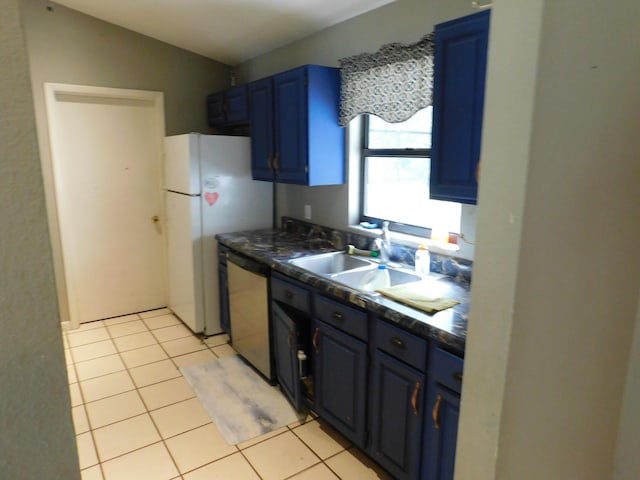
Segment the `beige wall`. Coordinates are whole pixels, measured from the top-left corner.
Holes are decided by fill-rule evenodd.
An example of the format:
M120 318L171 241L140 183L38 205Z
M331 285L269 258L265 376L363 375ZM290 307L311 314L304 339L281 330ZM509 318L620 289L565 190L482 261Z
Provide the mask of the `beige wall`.
M53 278L52 263L38 150L26 52L21 29L17 0L0 0L0 61L3 71L0 87L0 222L2 227L0 245L0 477L10 479L80 479L79 475L61 335Z
M640 437L640 407L639 403L640 393L640 294L636 317L634 338L628 370L622 411L620 419L613 480L637 480L640 476Z
M365 52L376 52L382 45L394 42L413 43L432 31L435 24L476 12L468 0L398 0L397 1L329 28L309 37L251 60L236 67L240 81L250 81L305 64L315 64L338 66L338 59ZM313 214L312 221L325 225L343 229L350 224L357 223L357 212L350 215L349 209L350 185L318 187L304 187L289 185L278 185L278 199L277 203L278 217L285 215L304 219L304 205L311 205ZM463 206L462 231L468 239L475 240L476 210L475 206ZM473 245L463 245L461 256L473 259L474 251ZM357 194L350 197L357 199Z
M629 367L637 371L637 358L630 361L630 347L634 335L640 288L640 223L635 212L640 211L640 164L637 159L640 92L636 85L640 74L639 33L640 11L635 1L558 2L549 0L495 0L493 12L482 159L484 176L480 186L478 236L463 392L457 479L610 480L614 471L619 425L638 417L638 382L627 383L627 411L620 417ZM619 478L638 478L637 464L618 462ZM632 445L629 436L621 436L619 451L628 453Z
M640 392L632 374L638 371L637 346L631 363L628 358L638 316L638 294L640 290L639 205L640 164L637 160L640 92L637 88L640 13L635 1L605 2L556 2L541 0L494 0L478 226L478 238L463 394L457 479L466 480L610 479L616 466L616 480L638 478L637 463L628 459L638 435L617 426L637 425ZM0 406L0 430L0 469L13 478L50 478L52 466L60 469L59 478L76 478L71 426L46 227L27 78L17 24L15 0L2 0L0 61L11 66L0 88L0 200L3 225L0 288L2 334L0 344L3 387ZM400 0L394 4L335 28L336 36L323 33L291 48L246 65L250 75L261 76L288 67L288 63L323 63L391 41L412 41L422 34L415 24L431 24L468 13L470 2ZM38 44L65 45L98 70L101 63L79 43L73 23L58 31L49 23L49 39L37 32ZM126 84L105 71L101 73L77 73L78 82L114 81L104 86L155 89L152 85ZM37 18L45 25L44 1L25 1L27 33L32 32ZM87 38L107 34L111 45L110 28L80 15ZM30 35L30 55L35 77L39 66L56 60L35 58ZM128 58L124 43L112 67ZM397 13L399 26L387 25ZM67 55L52 47L50 55ZM65 76L50 81L73 82Z
M226 87L229 79L228 66L183 50L44 0L20 0L30 65L39 142L42 161L61 317L64 322L69 317L62 263L50 158L43 84L48 82L158 91L164 94L166 134L170 135L197 131L207 133L205 98L207 94Z
M34 93L38 124L40 128L43 116L42 83L47 82L66 83L108 87L161 91L165 95L166 129L169 135L195 131L206 132L205 98L207 94L226 87L229 79L228 67L222 64L201 56L169 45L45 0L21 0Z

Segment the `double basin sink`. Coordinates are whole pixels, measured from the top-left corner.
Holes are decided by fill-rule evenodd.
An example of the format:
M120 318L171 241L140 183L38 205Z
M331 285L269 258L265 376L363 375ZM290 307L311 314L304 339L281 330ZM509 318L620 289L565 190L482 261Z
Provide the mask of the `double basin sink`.
M315 274L320 275L357 290L367 291L365 287L371 277L372 273L377 269L379 264L373 261L349 255L344 252L332 252L289 260L291 264ZM391 286L399 285L422 280L420 276L392 266L387 266Z

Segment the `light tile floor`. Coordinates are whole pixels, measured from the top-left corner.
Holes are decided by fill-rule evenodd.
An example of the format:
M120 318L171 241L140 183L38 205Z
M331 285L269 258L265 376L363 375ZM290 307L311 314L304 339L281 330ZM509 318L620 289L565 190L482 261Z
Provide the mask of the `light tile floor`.
M314 416L236 446L226 443L181 374L179 366L203 362L234 353L225 334L201 340L166 309L83 324L79 329L65 332L64 338L73 416L83 480L285 480L361 480L390 478L340 435Z

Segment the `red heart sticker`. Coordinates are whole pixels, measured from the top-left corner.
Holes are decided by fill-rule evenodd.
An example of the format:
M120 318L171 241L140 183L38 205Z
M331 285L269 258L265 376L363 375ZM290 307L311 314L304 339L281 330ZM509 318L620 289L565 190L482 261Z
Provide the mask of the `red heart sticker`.
M216 192L206 192L205 195L205 199L209 206L213 206L219 198L219 194Z

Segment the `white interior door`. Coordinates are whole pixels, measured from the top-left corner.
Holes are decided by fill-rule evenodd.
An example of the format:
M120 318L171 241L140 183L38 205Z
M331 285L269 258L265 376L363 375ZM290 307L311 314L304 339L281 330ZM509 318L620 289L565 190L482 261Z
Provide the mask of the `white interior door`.
M47 84L45 88L55 191L65 279L71 325L166 306L165 271L165 246L160 218L162 207L160 172L164 131L162 93L68 85Z

